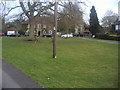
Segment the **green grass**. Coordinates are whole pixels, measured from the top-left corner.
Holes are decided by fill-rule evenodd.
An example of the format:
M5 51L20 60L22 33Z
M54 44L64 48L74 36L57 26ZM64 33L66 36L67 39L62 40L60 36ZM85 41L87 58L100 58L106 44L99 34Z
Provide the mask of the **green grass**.
M118 45L116 44L111 44L99 42L89 41L91 40L85 40L74 38L64 39L58 38L57 43L57 58L55 59L52 58L52 40L49 38L40 38L38 42L24 41L24 38L10 37L4 37L3 40L3 51L2 49L3 55L3 59L4 59L11 63L21 70L27 75L44 87L47 88L117 88L118 86Z

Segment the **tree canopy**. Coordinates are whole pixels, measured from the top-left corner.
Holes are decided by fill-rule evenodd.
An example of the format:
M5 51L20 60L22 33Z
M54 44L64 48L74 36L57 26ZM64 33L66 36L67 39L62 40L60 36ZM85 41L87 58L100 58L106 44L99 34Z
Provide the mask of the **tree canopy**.
M118 15L112 11L111 10L107 10L104 17L103 17L101 21L102 21L102 26L104 29L104 33L111 33L115 32L113 28L112 29L112 24L116 21L118 20Z
M83 13L80 9L79 5L77 3L73 3L69 2L69 3L64 4L64 8L63 9L60 13L61 13L59 16L60 19L58 21L58 25L59 29L67 33L73 33L76 25L81 24L83 24Z

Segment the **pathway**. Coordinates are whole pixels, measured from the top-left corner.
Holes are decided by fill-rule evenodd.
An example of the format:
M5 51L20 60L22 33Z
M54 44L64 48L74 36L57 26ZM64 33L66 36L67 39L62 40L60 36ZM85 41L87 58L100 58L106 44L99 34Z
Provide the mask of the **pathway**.
M29 77L27 76L22 72L12 65L4 60L2 60L2 88L42 88L39 84L34 81Z

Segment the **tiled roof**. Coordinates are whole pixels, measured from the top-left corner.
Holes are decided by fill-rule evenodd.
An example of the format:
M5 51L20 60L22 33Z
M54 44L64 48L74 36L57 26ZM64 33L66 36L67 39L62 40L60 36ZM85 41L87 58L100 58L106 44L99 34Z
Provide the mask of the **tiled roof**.
M84 32L91 32L89 30L85 30Z
M10 31L16 31L16 28L15 27L11 27L6 30Z
M21 22L21 24L28 24L29 22L29 20Z

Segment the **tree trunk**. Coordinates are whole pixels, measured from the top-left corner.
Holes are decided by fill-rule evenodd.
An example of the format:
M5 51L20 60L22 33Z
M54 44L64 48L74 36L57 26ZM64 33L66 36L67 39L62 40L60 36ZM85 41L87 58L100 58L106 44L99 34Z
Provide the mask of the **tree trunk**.
M29 35L28 40L32 41L35 40L34 32L35 30L34 31L35 27L34 29L34 23L32 22L30 22Z
M5 31L5 18L3 16L2 21L2 25L1 29L2 27L2 32L4 33L8 31Z

